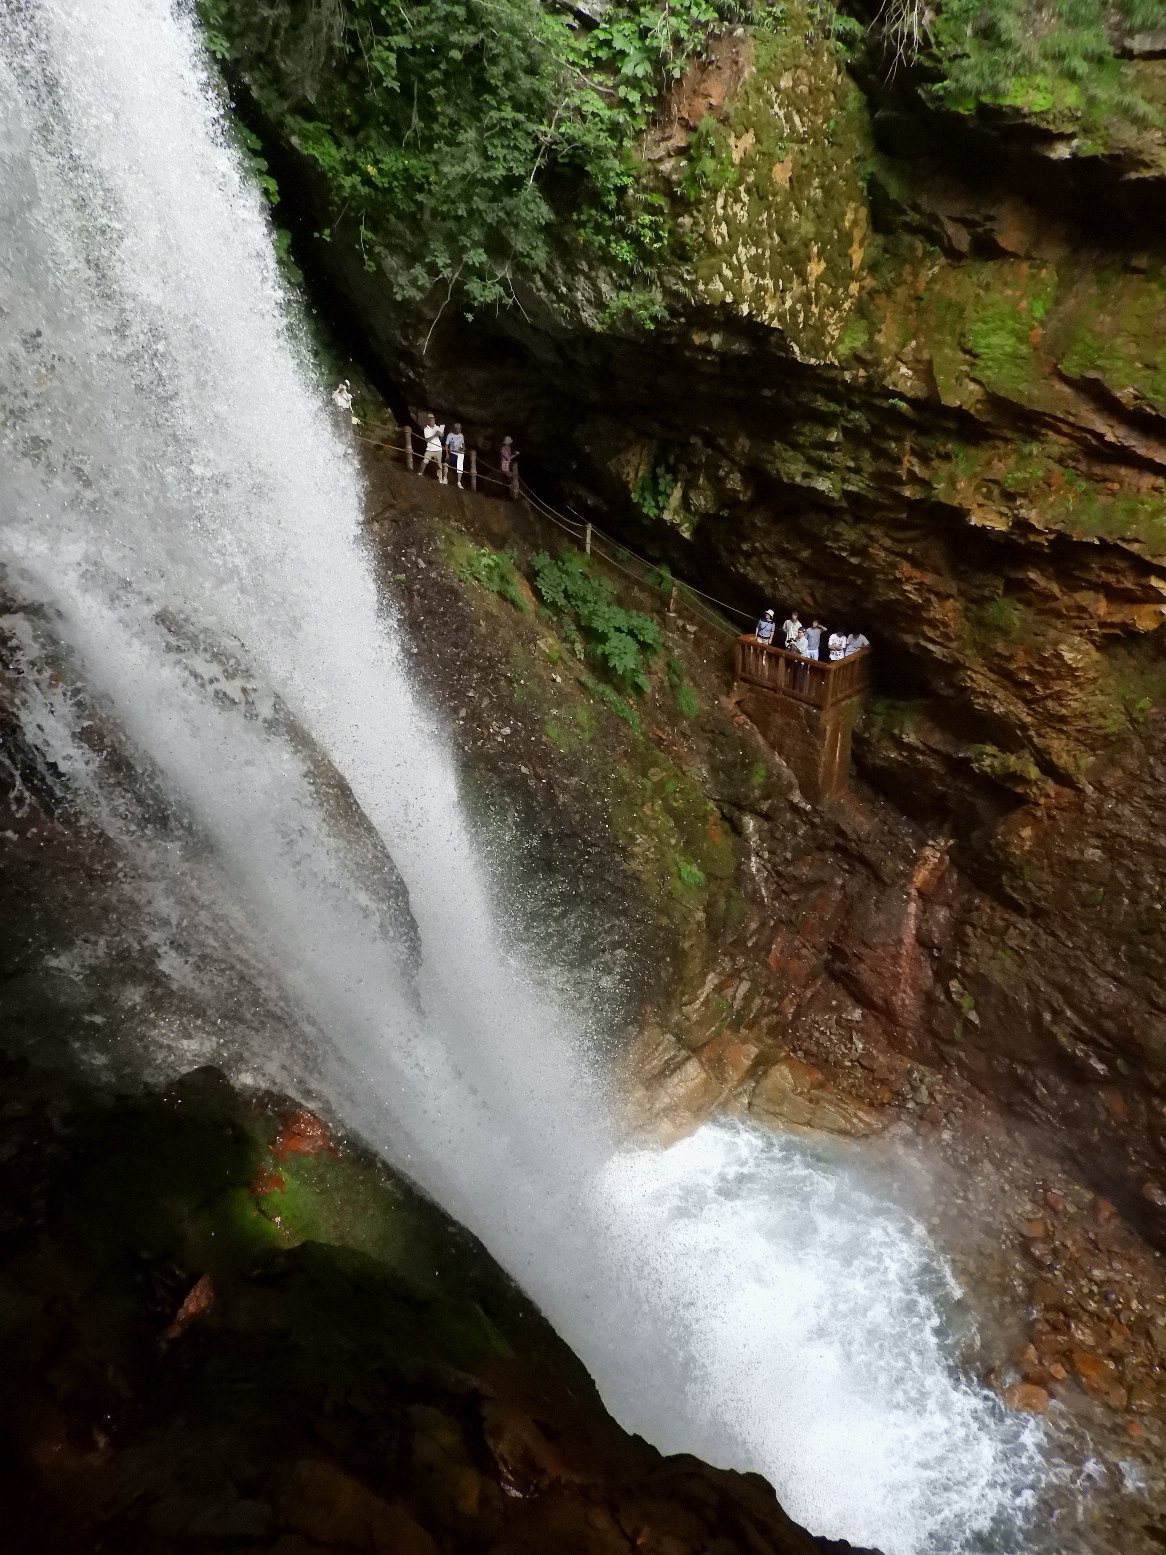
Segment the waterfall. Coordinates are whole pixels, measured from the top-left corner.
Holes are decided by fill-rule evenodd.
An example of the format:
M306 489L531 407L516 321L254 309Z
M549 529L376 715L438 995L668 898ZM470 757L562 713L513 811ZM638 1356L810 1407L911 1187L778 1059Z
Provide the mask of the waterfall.
M411 688L399 628L376 590L362 535L360 473L310 368L293 303L282 284L261 199L243 170L189 10L165 0L0 0L0 437L4 482L0 558L47 609L93 690L203 843L243 958L266 969L303 1026L298 1077L478 1234L581 1355L619 1419L663 1447L766 1473L790 1512L818 1532L903 1555L1027 1549L1026 1512L1041 1474L1039 1433L957 1372L942 1321L952 1282L917 1222L868 1186L853 1162L736 1124L714 1124L665 1152L622 1148L609 1121L601 1067L590 1059L588 997L557 997L507 944L440 731ZM348 847L288 726L304 730L344 778L406 880L422 947L416 976L375 895L354 886ZM239 1053L238 1068L261 1076L278 1068L280 1034L270 1052ZM62 714L50 734L84 768L84 749ZM45 740L54 717L42 704L29 729ZM175 889L212 889L182 876Z

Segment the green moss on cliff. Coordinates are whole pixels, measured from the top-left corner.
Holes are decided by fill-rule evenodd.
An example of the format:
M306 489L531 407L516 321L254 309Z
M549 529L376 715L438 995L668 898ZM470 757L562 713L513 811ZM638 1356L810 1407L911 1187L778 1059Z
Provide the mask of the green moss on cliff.
M806 8L787 7L781 25L754 40L749 68L719 131L722 154L731 160L733 171L703 203L694 235L694 269L701 292L708 299L782 328L801 356L825 357L851 323L869 228L860 168L872 145L864 98L856 92L830 40ZM854 350L857 334L851 333L845 350Z
M1095 378L1128 408L1146 407L1166 415L1166 275L1157 269L1146 274L1128 273L1099 277L1097 286L1079 282L1071 315L1059 329L1056 340L1059 370L1071 379Z
M958 446L935 460L932 479L937 496L967 509L997 529L1018 525L1060 531L1078 538L1115 540L1153 558L1166 556L1166 480L1145 473L1140 479L1140 489L1123 488L1106 465L1089 465L1073 446L1051 439L1044 444L991 441L975 447ZM1068 461L1081 460L1079 469Z
M1019 111L1060 128L1078 128L1103 144L1121 122L1135 126L1158 121L1157 110L1140 90L1136 76L1116 54L1113 37L1119 29L1152 30L1166 24L1166 7L1161 0L1128 0L1112 8L1098 0L943 0L930 27L931 52L941 78L928 88L932 98L961 113L974 113L984 102Z
M975 359L977 372L986 386L997 392L1020 395L1036 370L1035 353L1040 336L1040 326L1050 310L1056 290L1056 274L1047 269L1034 279L1025 275L1024 284L1003 292L993 287L990 295L977 295L975 308L970 310L965 329L967 344Z

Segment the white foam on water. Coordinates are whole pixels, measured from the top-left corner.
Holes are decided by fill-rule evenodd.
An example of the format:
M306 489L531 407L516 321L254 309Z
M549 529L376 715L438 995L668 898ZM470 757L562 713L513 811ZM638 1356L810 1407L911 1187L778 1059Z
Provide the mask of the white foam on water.
M297 1071L484 1240L583 1357L619 1419L661 1445L767 1473L789 1509L815 1530L905 1555L1022 1550L1029 1488L1041 1476L1039 1435L956 1371L942 1334L948 1279L917 1224L868 1187L846 1161L736 1125L711 1126L665 1152L619 1149L590 1045L586 990L553 999L541 974L510 951L458 797L455 768L403 672L396 626L378 599L360 534L362 491L354 461L308 368L274 259L268 220L235 155L188 9L155 0L0 0L0 445L5 479L0 554L39 598L151 772L205 842L215 878L181 877L208 917L218 890L243 960L267 967L300 1012L308 1050ZM271 712L279 703L343 775L405 877L423 946L416 993L377 899L357 886L305 753ZM93 777L68 716L41 700L28 723L62 770ZM282 1058L252 1048L236 1055L240 1073L283 1073ZM192 962L177 948L174 963L187 983ZM215 665L236 658L229 686Z

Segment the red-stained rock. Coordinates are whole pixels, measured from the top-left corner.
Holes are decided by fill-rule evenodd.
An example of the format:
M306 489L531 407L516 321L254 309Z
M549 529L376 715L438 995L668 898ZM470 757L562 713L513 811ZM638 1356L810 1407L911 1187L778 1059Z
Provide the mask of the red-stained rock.
M314 1155L323 1153L338 1154L327 1130L318 1117L304 1108L294 1113L282 1127L269 1148L279 1161L293 1154Z
M182 1303L173 1321L164 1332L163 1337L168 1340L177 1339L193 1321L209 1312L215 1302L215 1290L210 1274L203 1274L191 1289Z
M1084 1387L1091 1392L1103 1392L1109 1388L1113 1380L1112 1372L1103 1359L1088 1352L1074 1351L1072 1355L1073 1366Z
M282 1191L286 1188L286 1179L273 1165L265 1164L260 1167L252 1184L249 1191L253 1197L262 1197L273 1192Z
M1003 1399L1010 1409L1027 1413L1042 1414L1046 1411L1050 1401L1050 1395L1043 1387L1025 1382L1011 1384L1003 1391Z

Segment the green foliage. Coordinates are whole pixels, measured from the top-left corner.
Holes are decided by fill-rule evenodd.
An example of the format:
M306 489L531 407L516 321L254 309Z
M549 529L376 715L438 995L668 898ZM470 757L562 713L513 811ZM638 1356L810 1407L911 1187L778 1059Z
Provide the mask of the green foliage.
M670 658L666 666L668 682L672 689L676 707L681 716L687 719L695 718L699 711L699 702L693 687L687 682L683 665L678 659Z
M684 196L694 204L707 195L735 186L737 179L737 170L733 160L729 134L712 115L706 115L697 126L688 143L685 170L680 187Z
M664 648L659 625L641 612L629 611L618 605L608 581L592 574L590 558L575 550L567 550L557 559L542 551L532 561L536 588L545 605L562 619L565 636L577 631L593 655L623 687L643 692L648 689L647 666Z
M686 682L676 687L674 694L676 706L681 716L687 719L692 719L696 717L699 711L699 702L693 687Z
M967 753L975 770L1005 786L1026 794L1043 783L1043 775L1030 754L1026 752L1006 752L991 744L973 744L968 747Z
M645 516L655 519L664 516L677 484L676 477L663 467L652 466L648 468L638 479L632 491L632 500Z
M565 213L578 239L602 255L621 280L610 309L649 325L663 310L658 285L649 273L671 243L667 201L638 182L635 143L662 91L682 73L692 53L724 23L748 17L763 23L773 7L748 0L621 0L593 28L573 25L564 9L545 0L216 0L197 0L209 46L232 67L242 69L259 104L326 175L334 213L356 229L367 268L384 267L402 296L419 297L438 287L471 310L512 301L515 278L545 268L556 212Z
M1069 114L1102 134L1113 117L1149 123L1158 117L1115 55L1104 0L946 0L931 25L931 36L946 72L932 91L956 110L971 112L983 101L1016 107L1035 114ZM1128 24L1139 30L1166 24L1164 0L1118 0Z
M495 551L487 547L466 546L457 559L457 573L462 579L475 581L506 600L521 612L526 610L527 602L515 564L517 554L512 551Z
M838 51L844 60L849 61L861 53L866 37L866 27L857 19L840 11L835 12L831 20L830 34Z
M841 359L863 348L871 338L872 332L871 325L864 316L856 312L851 315L835 343L835 356Z
M262 154L262 143L257 135L239 121L233 121L237 136L256 181L271 204L278 204L279 192L277 181L270 174L269 164Z
M597 681L589 676L580 676L580 682L593 697L631 727L636 734L640 733L641 727L639 716L634 707L608 685Z

